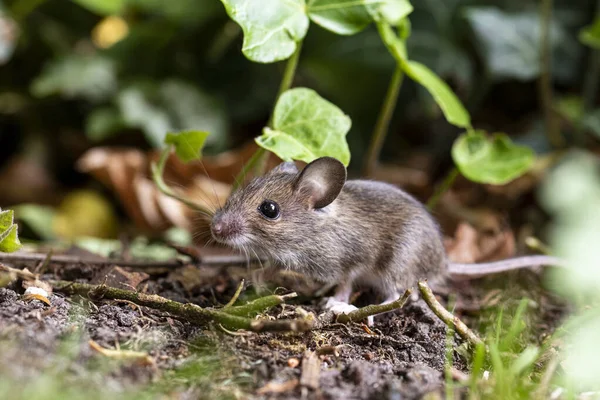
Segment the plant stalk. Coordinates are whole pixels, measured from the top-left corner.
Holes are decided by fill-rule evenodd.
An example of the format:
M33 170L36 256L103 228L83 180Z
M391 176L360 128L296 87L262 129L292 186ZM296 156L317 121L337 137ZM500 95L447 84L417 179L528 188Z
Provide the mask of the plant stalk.
M191 200L177 194L164 182L163 176L166 163L172 151L173 146L169 144L163 151L157 164L153 163L151 166L153 180L158 189L164 194L181 202L191 208L202 213L204 216L211 216L212 212L201 205Z
M433 195L431 196L426 205L428 210L431 211L437 204L442 195L451 188L454 183L456 179L460 174L457 167L453 167L453 168L448 174L445 178L443 182L437 187Z
M377 165L380 153L389 128L390 121L396 106L399 93L403 80L404 74L400 66L397 65L392 76L385 98L383 105L381 109L375 126L372 135L363 172L368 176L373 174Z
M544 116L546 133L548 140L553 147L560 148L564 146L564 139L560 131L559 121L554 113L551 64L552 60L550 34L550 25L552 16L553 0L542 0L541 5L541 13L540 68L540 77L538 83L538 87L540 99Z
M275 107L281 95L291 87L295 76L302 47L302 41L296 42L296 50L287 61L283 75L270 117L267 124L268 127L272 128ZM259 176L264 170L265 158L267 154L266 150L260 146L244 166L240 172L236 177L233 187L233 190L237 189L245 180L246 175L252 170L256 169Z

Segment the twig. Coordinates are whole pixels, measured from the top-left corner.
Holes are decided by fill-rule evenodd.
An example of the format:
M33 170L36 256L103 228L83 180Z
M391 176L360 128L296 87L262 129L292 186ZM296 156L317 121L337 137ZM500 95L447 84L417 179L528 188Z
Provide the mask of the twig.
M556 115L554 114L551 65L552 59L550 37L550 26L552 15L553 0L541 0L541 26L540 33L541 37L540 44L540 75L538 83L539 94L545 121L545 129L548 140L553 147L559 148L564 146L564 139L561 134Z
M228 314L238 316L253 316L258 314L263 311L284 303L286 299L297 297L297 294L295 292L285 295L276 295L264 296L239 306L231 306L223 309L222 311Z
M559 354L555 354L548 363L545 371L541 379L538 387L534 393L534 397L537 399L544 399L548 398L548 390L553 377L559 365L561 360Z
M233 306L237 300L242 291L244 287L244 283L245 283L244 279L242 279L236 290L236 291L233 296L230 300L223 308L224 310Z
M351 312L347 314L340 314L337 318L337 322L343 323L352 322L358 322L363 320L370 316L371 316L391 311L397 309L402 308L406 302L413 290L408 289L401 298L390 303L385 304L373 305L369 305L361 308L357 310Z
M141 363L145 365L154 365L154 360L148 353L129 350L124 350L116 349L116 350L104 348L94 341L89 339L88 343L90 347L96 351L104 356L115 359L120 360L132 360Z
M73 255L60 254L51 256L51 262L59 264L77 264L100 265L117 265L125 267L140 268L176 268L186 264L186 262L178 260L158 261L134 260L110 259L88 259ZM246 265L249 259L241 255L212 255L203 257L199 260L198 264L203 265ZM14 253L0 253L0 261L9 262L39 262L45 260L48 254L40 253L32 253L16 252Z
M17 277L18 278L25 280L37 280L39 276L26 270L22 270L14 268L9 267L2 264L0 264L0 270L6 271L7 272Z
M33 271L38 274L43 274L46 270L51 260L51 258L53 254L53 250L51 249L47 254L44 260L40 261Z
M189 322L199 325L205 325L209 322L213 321L220 324L229 329L243 329L257 332L264 331L306 331L312 329L312 320L281 320L277 321L255 320L234 315L215 309L203 308L191 303L183 304L157 295L153 295L99 285L62 281L49 281L55 290L70 295L77 294L95 299L102 299L127 300L139 305L165 312L184 319Z
M419 281L418 286L423 298L433 312L448 326L454 328L456 332L473 346L482 345L483 341L474 333L457 317L444 308L437 300L435 296L425 281Z

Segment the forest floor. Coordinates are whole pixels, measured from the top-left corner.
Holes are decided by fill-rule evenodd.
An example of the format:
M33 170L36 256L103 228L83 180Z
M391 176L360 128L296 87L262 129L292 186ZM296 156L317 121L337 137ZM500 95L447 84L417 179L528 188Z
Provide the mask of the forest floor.
M309 332L252 332L227 330L217 324L199 326L161 311L123 301L66 296L56 291L48 297L50 305L38 300L24 300L22 283L16 281L0 289L0 398L73 399L81 397L83 391L88 399L172 398L183 399L209 398L288 399L304 398L343 399L414 399L426 396L442 397L448 381L457 390L466 385L468 360L460 349L466 345L459 337L448 337L446 326L414 292L404 308L377 317L371 330L363 324L326 322L321 309L322 299L311 295L319 287L298 277L279 276L274 283L278 292L296 290L298 297L258 317L273 319L295 318L299 307L321 320ZM163 272L129 272L119 267L102 267L77 263L70 265L50 263L40 278L110 285L155 294L184 303L191 302L203 307L222 306L232 298L242 277L248 277L247 268L233 266L211 267L186 266ZM564 309L541 288L540 276L532 271L521 271L498 279L453 284L441 289L443 303L450 299L454 312L483 335L501 324L485 318L503 308L509 322L512 310L526 296L535 309L534 317L529 316L527 334L539 343L558 324ZM237 303L244 302L256 292L254 285L248 285ZM369 299L369 293L358 294L357 304ZM22 263L11 263L15 267L35 267ZM452 352L446 351L451 340Z

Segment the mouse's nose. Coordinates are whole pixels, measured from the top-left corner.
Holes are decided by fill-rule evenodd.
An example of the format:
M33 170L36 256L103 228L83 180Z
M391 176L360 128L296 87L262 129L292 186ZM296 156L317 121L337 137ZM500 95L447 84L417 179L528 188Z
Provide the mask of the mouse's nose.
M218 241L230 239L235 236L240 234L241 230L240 224L230 215L217 214L214 217L211 224L211 232L213 237Z
M213 222L211 226L211 229L213 233L220 236L223 233L224 229L224 223L221 221L215 221L217 222Z

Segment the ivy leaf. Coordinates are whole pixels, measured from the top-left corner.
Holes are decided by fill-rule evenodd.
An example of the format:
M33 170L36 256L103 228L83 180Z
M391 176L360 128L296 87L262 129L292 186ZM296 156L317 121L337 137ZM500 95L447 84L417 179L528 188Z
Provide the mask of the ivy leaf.
M208 132L198 131L184 131L177 133L167 133L164 142L167 144L174 145L177 156L184 162L188 162L201 159L201 151L209 134Z
M21 244L18 237L18 226L14 222L14 214L12 210L0 211L0 252L13 252L17 250L21 247Z
M94 102L101 102L111 97L117 88L116 66L113 61L103 56L95 55L71 55L51 61L44 67L43 72L32 82L31 91L35 97L43 97L58 94L65 98L74 98L81 97Z
M212 146L213 149L223 147L227 129L227 120L224 109L218 101L189 82L172 79L160 83L144 82L135 83L123 89L117 97L117 105L126 126L142 128L150 144L157 148L162 146L166 132L174 132L198 129L212 133L208 140L207 146Z
M308 163L322 156L328 156L335 157L347 166L350 160L350 152L345 137L351 126L351 119L337 107L321 97L314 90L303 88L294 88L283 93L275 106L273 118L273 129L266 127L256 141L260 146L274 153L285 161L300 160Z
M456 126L466 128L471 126L470 116L468 112L457 97L443 80L432 71L424 65L418 62L408 60L405 41L399 38L389 24L382 22L378 22L377 25L379 32L384 43L394 58L405 74L415 81L420 84L431 94L438 105L441 109L447 121Z
M287 59L293 54L297 47L297 43L305 37L308 29L310 20L328 30L341 35L350 35L360 32L373 21L373 15L381 4L386 2L386 0L308 0L308 5L305 0L221 0L229 16L241 26L244 35L242 51L247 58L255 62L268 63ZM400 2L400 0L387 0L395 2ZM393 10L397 13L398 9Z
M406 18L413 11L413 7L409 0L388 0L384 3L379 6L379 12L388 23L394 26L399 25L405 17Z
M415 61L407 61L401 65L404 71L409 77L423 86L433 97L441 109L448 122L459 127L466 128L471 126L470 115L456 96L444 81L437 76L434 72L424 65Z
M581 29L579 33L579 38L580 42L591 47L595 49L600 49L600 17L597 17L592 24Z
M56 235L53 229L53 223L56 212L52 207L29 203L14 206L14 211L17 213L19 221L29 229L42 240L52 240L56 238Z
M247 58L255 62L268 63L286 59L292 55L296 49L298 41L302 40L306 34L309 24L309 20L305 10L305 0L221 0L229 16L241 26L244 35L242 51Z
M373 21L372 15L383 1L384 0L314 0L309 2L308 7L308 14L311 20L329 31L342 35L350 35L355 34L361 31Z
M461 173L470 180L481 183L501 185L507 183L525 173L530 167L534 160L534 153L530 148L514 144L505 133L497 133L490 139L481 131L475 131L460 136L454 143L452 150L452 156Z

